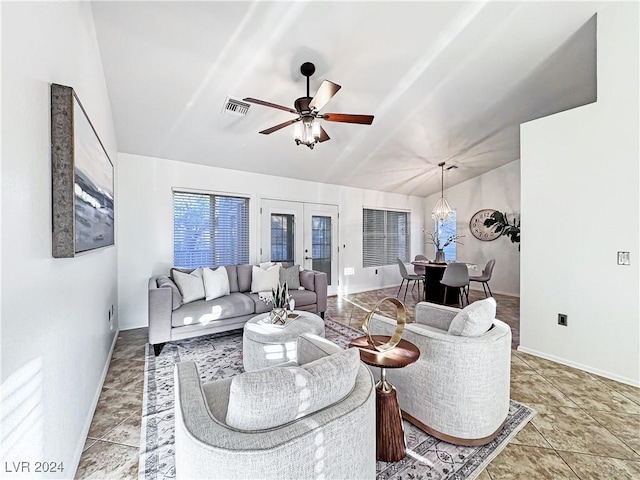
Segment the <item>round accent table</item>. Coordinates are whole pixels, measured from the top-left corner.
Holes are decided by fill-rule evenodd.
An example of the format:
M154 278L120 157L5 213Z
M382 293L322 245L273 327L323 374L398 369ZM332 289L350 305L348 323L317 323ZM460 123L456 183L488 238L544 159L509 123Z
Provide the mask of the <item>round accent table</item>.
M246 372L253 371L297 359L297 338L304 333L312 333L324 337L325 333L324 319L313 313L304 311L293 311L299 316L284 326L260 323L268 317L268 312L255 316L245 324L243 332L243 367Z
M400 340L396 347L383 353L372 350L365 335L351 341L348 347L357 347L360 352L360 357L363 362L369 365L381 368L380 380L376 385L376 416L377 460L389 462L397 462L406 456L406 443L400 410L397 399L396 389L386 379L386 368L401 368L416 362L420 355L419 349L413 344L405 340ZM375 344L383 344L389 340L390 336L374 335L372 338Z

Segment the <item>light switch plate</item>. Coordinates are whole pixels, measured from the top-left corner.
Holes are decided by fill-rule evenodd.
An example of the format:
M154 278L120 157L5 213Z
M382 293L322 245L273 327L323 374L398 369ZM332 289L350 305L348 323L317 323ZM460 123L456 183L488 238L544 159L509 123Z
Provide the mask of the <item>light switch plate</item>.
M618 251L617 254L617 261L618 265L630 265L630 252L626 252Z

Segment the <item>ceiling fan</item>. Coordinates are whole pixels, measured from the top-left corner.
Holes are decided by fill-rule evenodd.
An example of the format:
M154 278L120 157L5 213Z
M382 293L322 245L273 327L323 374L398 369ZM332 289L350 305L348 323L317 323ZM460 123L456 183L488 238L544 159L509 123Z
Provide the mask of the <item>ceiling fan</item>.
M323 113L319 112L342 87L328 80L323 81L313 98L309 95L309 77L315 73L315 65L310 62L304 62L300 68L302 75L306 77L306 83L307 87L306 96L296 99L294 103L295 109L249 97L242 99L245 101L282 110L298 115L298 117L259 132L259 133L267 135L290 125L295 124L294 138L297 145L303 144L313 149L316 143L331 139L320 124L320 120L335 122L363 124L369 125L373 122L374 116L370 115L331 113Z

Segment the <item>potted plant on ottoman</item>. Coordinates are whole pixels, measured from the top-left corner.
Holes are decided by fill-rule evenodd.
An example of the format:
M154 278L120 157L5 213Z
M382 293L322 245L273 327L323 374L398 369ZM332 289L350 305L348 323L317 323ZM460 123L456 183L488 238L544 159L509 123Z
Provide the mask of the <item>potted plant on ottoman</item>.
M287 308L289 305L289 298L287 281L282 284L278 283L278 286L274 289L272 289L273 301L273 308L269 316L270 319L273 324L285 325L288 313Z

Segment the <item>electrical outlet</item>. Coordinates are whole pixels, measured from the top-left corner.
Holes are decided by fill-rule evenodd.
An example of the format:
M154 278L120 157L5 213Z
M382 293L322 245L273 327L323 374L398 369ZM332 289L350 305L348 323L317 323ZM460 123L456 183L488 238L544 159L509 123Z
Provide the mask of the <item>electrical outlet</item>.
M565 326L567 326L567 317L569 317L565 314L560 314L559 312L558 317L558 325Z
M620 265L625 265L629 266L630 264L630 252L617 251L617 264Z

